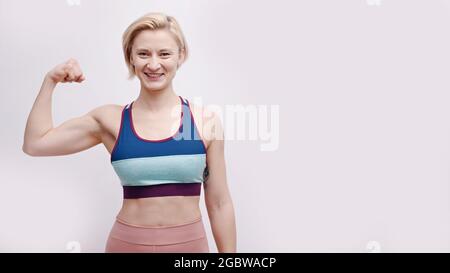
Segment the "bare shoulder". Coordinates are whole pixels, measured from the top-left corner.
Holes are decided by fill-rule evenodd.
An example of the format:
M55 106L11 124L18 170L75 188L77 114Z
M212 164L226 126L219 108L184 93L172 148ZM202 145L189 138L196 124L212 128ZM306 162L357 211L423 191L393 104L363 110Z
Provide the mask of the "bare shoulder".
M104 104L93 109L88 113L93 116L101 116L106 114L110 114L119 110L121 111L124 106L119 105L115 104Z
M100 119L106 117L110 115L113 115L121 112L124 106L115 104L106 104L97 107L91 110L88 114L93 117L96 118Z
M106 104L97 107L91 110L88 114L93 118L100 124L102 128L111 133L117 130L115 130L120 124L122 111L125 105L110 104Z
M218 112L217 114L217 109L213 109L215 108L207 105L206 106L202 105L198 105L194 103L190 102L190 106L193 113L194 114L196 114L195 119L198 115L198 118L205 122L212 120L218 119L219 117Z
M208 148L212 140L214 140L222 131L222 124L218 110L213 107L206 105L198 105L194 103L190 102L191 111L193 115L198 129L200 134L207 145Z

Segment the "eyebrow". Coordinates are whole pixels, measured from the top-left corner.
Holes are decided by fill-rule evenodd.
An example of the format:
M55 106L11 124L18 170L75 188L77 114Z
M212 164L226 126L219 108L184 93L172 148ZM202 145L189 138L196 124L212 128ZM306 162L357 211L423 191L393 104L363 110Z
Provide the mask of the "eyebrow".
M143 48L140 48L136 49L136 51L150 51L147 49ZM172 52L172 50L167 48L163 48L165 49L161 49L158 51L168 51Z

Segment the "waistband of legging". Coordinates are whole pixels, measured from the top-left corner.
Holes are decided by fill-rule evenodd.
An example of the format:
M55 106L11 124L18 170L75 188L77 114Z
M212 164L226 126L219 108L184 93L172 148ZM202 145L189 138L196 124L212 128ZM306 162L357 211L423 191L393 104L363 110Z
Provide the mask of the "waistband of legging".
M161 226L141 226L128 223L123 223L117 218L110 233L111 237L134 244L151 245L164 245L181 243L195 240L206 237L205 231L201 217L195 220L185 223L174 225L159 227Z

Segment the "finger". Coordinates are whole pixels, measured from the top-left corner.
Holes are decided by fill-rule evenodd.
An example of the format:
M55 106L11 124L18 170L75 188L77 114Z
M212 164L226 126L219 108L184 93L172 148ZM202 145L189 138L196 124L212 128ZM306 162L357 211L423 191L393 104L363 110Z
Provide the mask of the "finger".
M79 81L82 76L83 76L83 72L82 72L80 67L79 65L75 65L73 71L74 69L74 77L75 81Z
M80 83L81 82L85 80L83 79L85 79L83 74L79 75L75 80L75 81Z
M68 80L70 81L74 81L76 77L75 75L75 71L72 69L71 68L68 72Z
M66 74L61 82L64 83L66 83L70 81L70 77L68 73L66 73Z
M63 67L63 71L65 75L64 76L64 82L66 82L70 80L70 72L72 68L72 66L68 61Z

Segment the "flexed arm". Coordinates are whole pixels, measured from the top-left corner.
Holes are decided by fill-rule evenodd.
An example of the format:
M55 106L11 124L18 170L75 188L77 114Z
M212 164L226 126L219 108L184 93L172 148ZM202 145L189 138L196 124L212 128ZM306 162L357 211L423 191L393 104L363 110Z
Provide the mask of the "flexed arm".
M58 65L46 74L39 93L34 103L28 118L25 130L22 150L27 154L33 156L49 156L64 155L78 152L87 149L100 143L100 125L96 118L97 108L83 116L71 119L61 124L61 125L53 129L52 110L52 95L55 88L58 83L73 82L81 83L85 78L76 59L71 59Z

